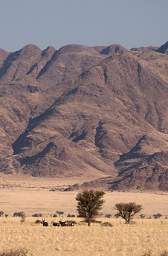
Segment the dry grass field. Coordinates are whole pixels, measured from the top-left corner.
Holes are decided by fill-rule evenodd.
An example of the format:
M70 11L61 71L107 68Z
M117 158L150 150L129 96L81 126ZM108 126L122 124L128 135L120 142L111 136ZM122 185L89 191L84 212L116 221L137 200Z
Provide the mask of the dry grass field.
M0 222L0 250L5 251L10 249L25 248L28 250L28 255L37 256L113 256L111 255L120 256L140 256L151 250L153 256L158 255L164 250L168 250L168 220L136 220L136 223L131 225L126 225L118 220L111 220L113 227L103 227L98 224L94 224L90 227L84 225L80 225L73 227L44 227L38 224L33 224L32 218L26 220L26 222L22 224L16 218L5 220L2 218Z
M27 217L25 223L20 223L20 218L4 217L0 217L0 252L12 249L23 248L27 248L29 256L106 256L141 256L146 252L151 251L153 255L159 256L161 252L168 249L168 219L162 218L158 220L150 219L143 220L136 218L134 224L129 225L125 225L122 220L111 218L109 219L105 218L100 221L110 221L113 227L104 227L99 224L94 224L90 227L84 224L77 225L73 227L55 227L51 226L47 227L35 223L36 218L30 218L31 214L38 212L43 213L46 219L50 224L52 220L50 214L58 210L65 211L64 219L67 213L75 213L76 204L75 200L76 192L63 192L57 191L53 192L48 190L56 186L62 186L76 182L76 180L46 179L12 178L1 177L0 182L0 209L11 216L14 211L25 211ZM110 213L114 214L114 206L116 202L125 202L134 201L143 205L143 211L147 216L158 212L164 215L168 215L168 194L164 193L136 193L112 192L104 194L105 203L103 209L104 214ZM75 219L80 222L79 218Z

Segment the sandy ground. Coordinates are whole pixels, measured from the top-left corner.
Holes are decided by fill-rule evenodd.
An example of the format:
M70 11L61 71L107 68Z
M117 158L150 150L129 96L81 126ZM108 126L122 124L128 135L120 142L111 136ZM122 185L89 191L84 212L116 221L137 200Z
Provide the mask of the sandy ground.
M51 191L49 190L57 186L64 186L68 184L73 184L80 181L76 179L70 179L66 180L62 179L54 179L15 177L16 178L10 177L9 178L5 176L0 178L0 209L9 214L11 214L15 211L19 211L21 210L26 212L26 214L30 216L32 213L39 212L46 214L54 213L55 211L60 210L65 212L65 214L71 213L75 213L76 209L76 203L75 198L77 192L69 192ZM115 212L114 207L117 202L131 202L133 201L137 203L142 204L143 208L143 212L147 215L151 215L158 212L164 215L168 215L168 193L153 193L119 192L107 192L104 197L105 203L103 209L104 214L110 213L114 214Z
M40 212L44 214L53 213L59 210L64 211L66 214L71 213L75 213L76 207L76 202L75 200L76 192L54 192L43 190L31 191L33 190L9 190L5 189L0 191L0 209L9 214L11 214L15 211L25 211L27 215L31 215L33 213ZM115 203L120 202L130 202L135 201L133 202L139 203L143 205L143 212L147 215L151 215L158 212L164 215L168 215L168 194L162 194L134 193L114 192L112 193L106 193L104 198L105 202L103 209L104 214L110 213L114 214L115 210L114 209Z

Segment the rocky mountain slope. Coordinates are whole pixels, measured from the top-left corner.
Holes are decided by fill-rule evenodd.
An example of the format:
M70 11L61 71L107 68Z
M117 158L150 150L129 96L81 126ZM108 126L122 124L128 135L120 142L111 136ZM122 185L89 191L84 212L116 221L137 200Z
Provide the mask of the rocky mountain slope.
M10 53L0 49L0 171L9 174L29 174L35 176L84 176L95 175L95 180L90 183L86 183L76 187L99 186L109 189L116 189L120 190L133 189L168 190L168 166L167 162L168 150L168 57L165 43L164 47L157 48L153 47L128 50L119 45L113 45L106 47L89 47L78 45L68 45L56 51L52 46L42 50L34 45L28 45L16 52Z

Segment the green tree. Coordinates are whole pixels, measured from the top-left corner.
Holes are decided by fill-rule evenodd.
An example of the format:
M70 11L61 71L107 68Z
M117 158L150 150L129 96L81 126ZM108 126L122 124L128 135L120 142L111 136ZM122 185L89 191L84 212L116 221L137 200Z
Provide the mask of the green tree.
M131 202L129 203L119 203L115 205L115 209L118 211L117 214L115 214L116 217L120 217L124 219L126 224L128 224L132 221L131 220L134 216L134 215L142 210L142 206L140 205L135 204L137 203Z
M82 192L77 194L76 199L78 203L77 204L77 209L79 216L85 218L85 220L89 227L91 225L91 221L93 221L95 217L99 214L99 212L102 208L102 206L104 202L104 200L102 199L104 195L104 192L102 191L86 190Z

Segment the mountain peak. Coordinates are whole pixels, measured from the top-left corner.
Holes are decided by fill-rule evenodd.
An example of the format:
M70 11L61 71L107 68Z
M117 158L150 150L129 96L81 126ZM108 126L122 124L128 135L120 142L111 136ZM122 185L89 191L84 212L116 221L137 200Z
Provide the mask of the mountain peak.
M21 54L26 56L29 57L31 55L36 54L41 52L41 49L37 46L33 44L29 44L25 46L20 50L20 52Z
M122 46L118 44L113 44L111 45L106 47L101 50L101 53L106 55L110 55L116 53L122 53L127 50Z
M2 58L0 62L0 107L1 111L0 120L0 146L1 150L0 159L0 171L6 173L21 173L37 176L82 176L95 178L110 177L96 181L102 186L107 185L108 189L156 189L168 190L168 106L167 102L168 94L168 85L164 77L168 79L167 69L168 61L166 55L158 54L154 51L130 51L119 45L114 44L106 47L102 46L92 47L80 45L67 45L56 51L52 46L42 50L35 45L27 45L19 51L7 55L4 51L0 51Z
M168 41L165 43L157 49L157 51L164 54L168 54Z

